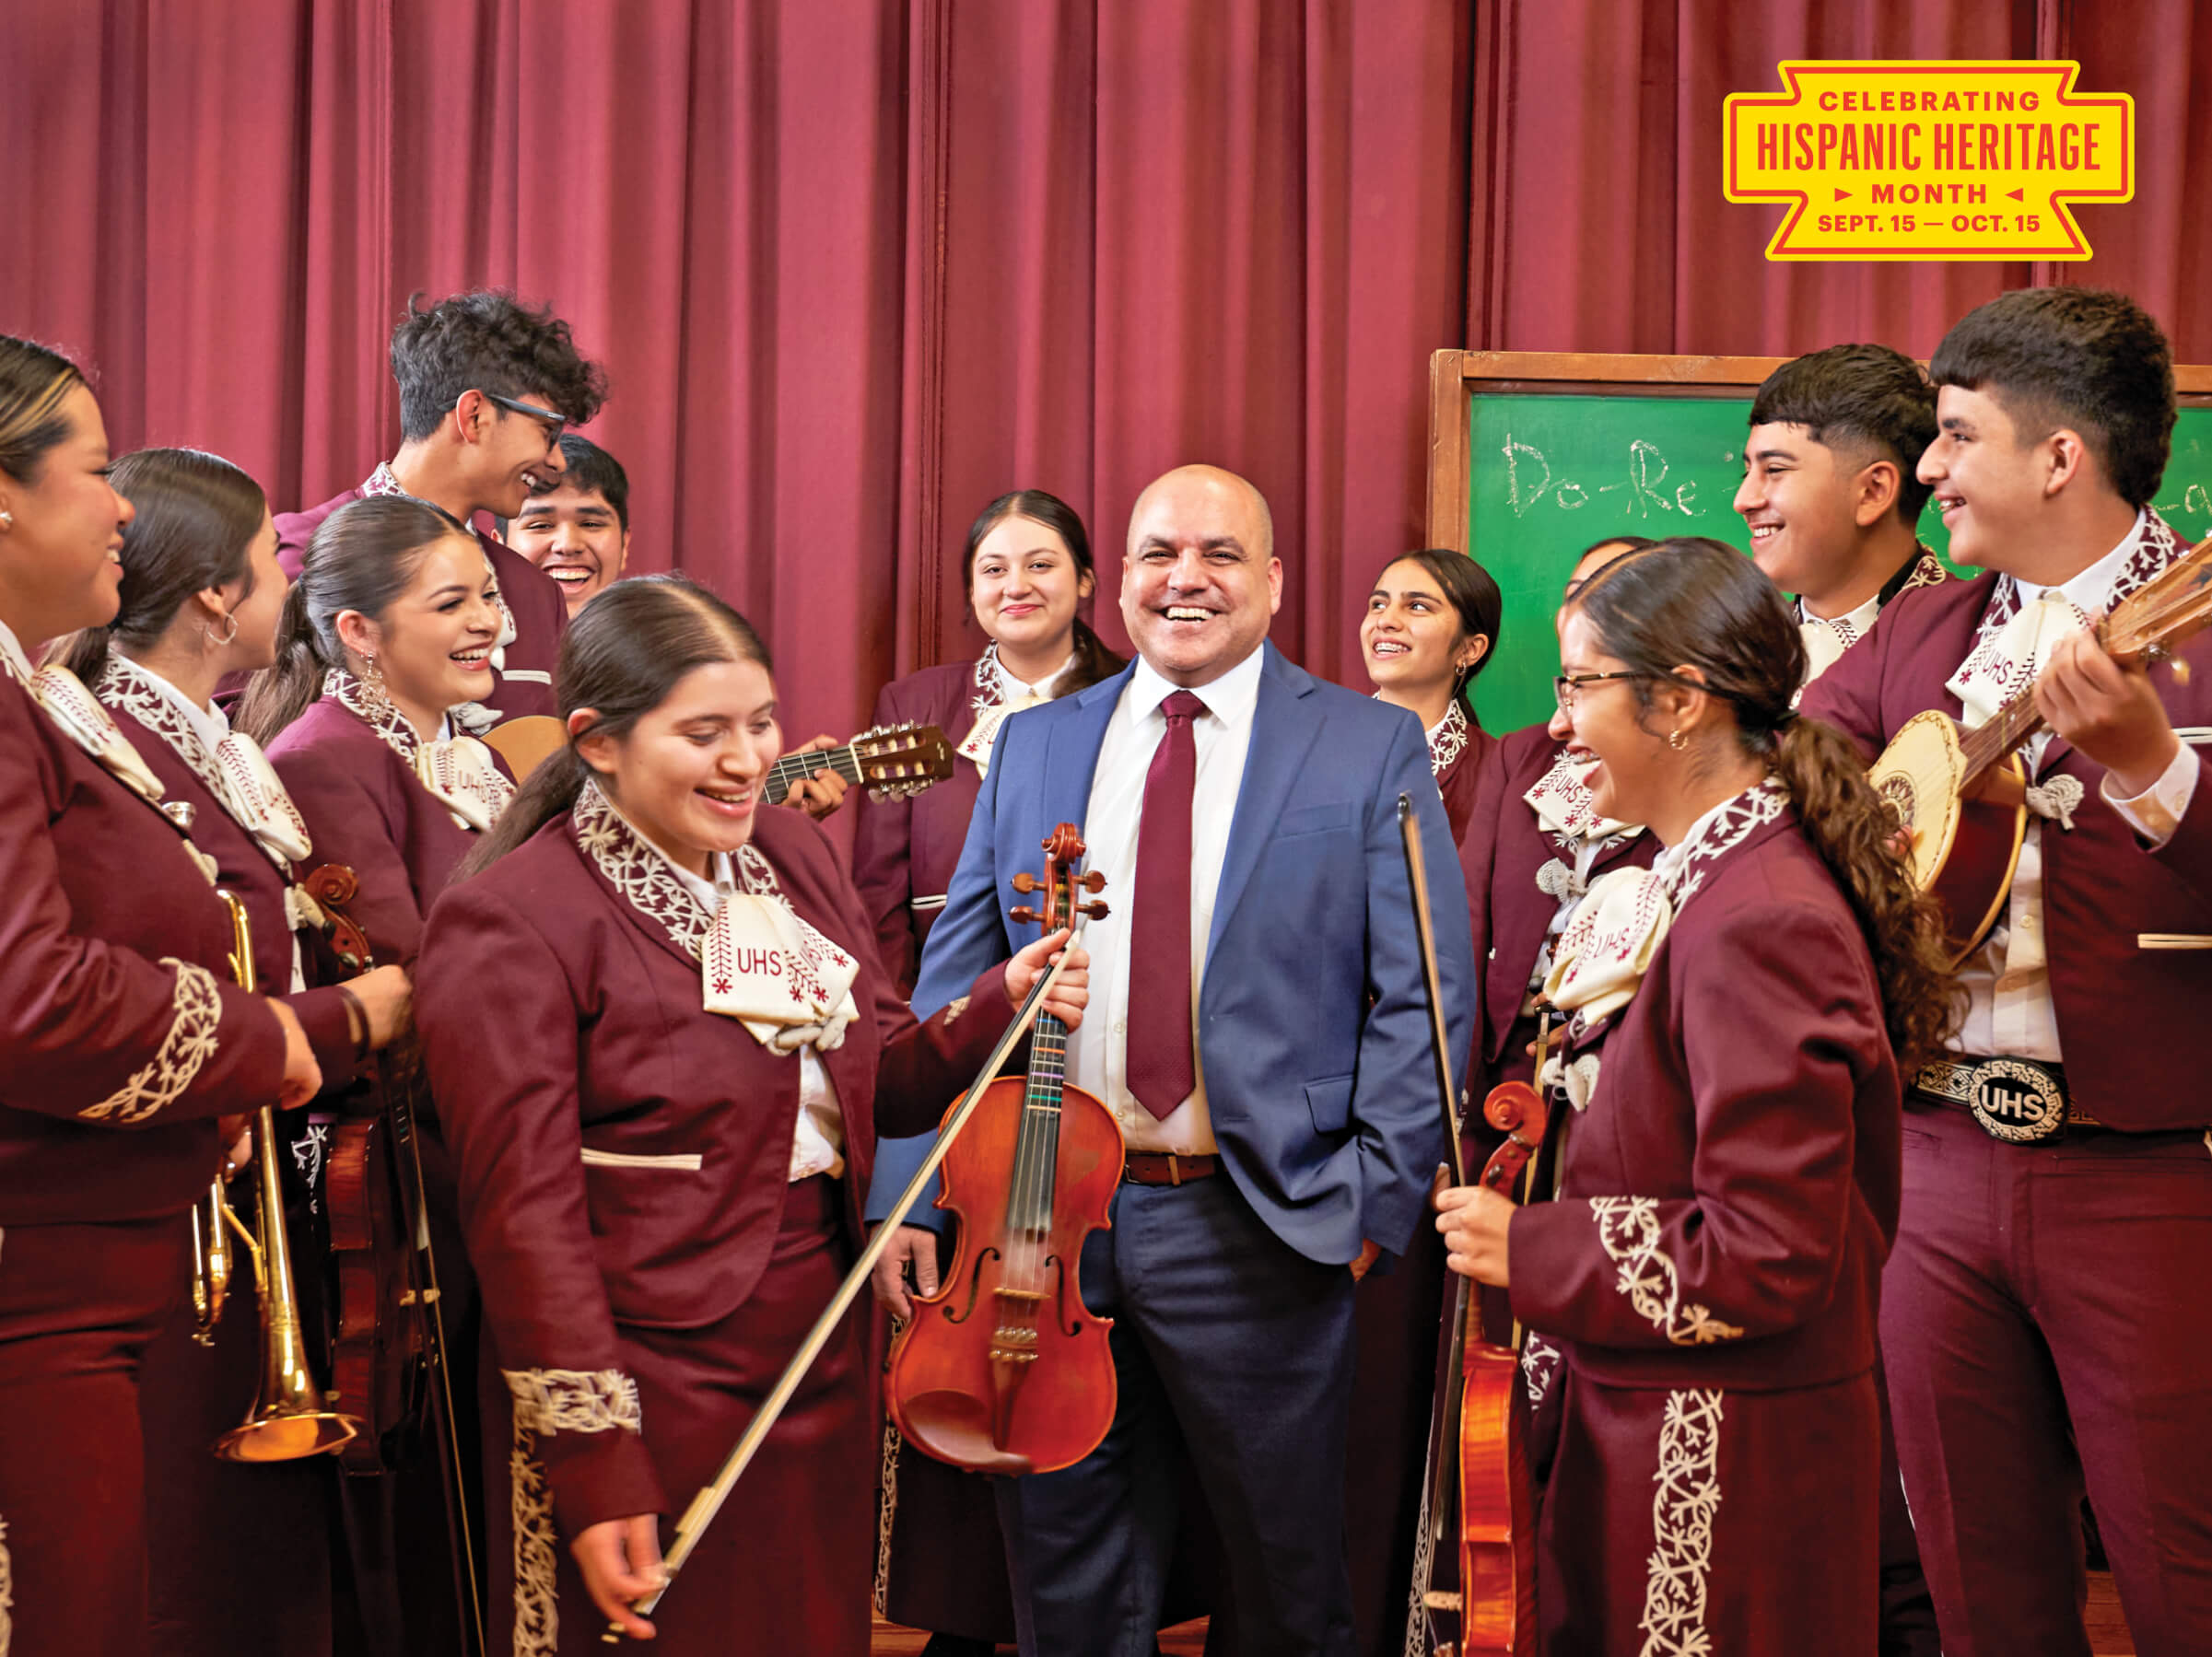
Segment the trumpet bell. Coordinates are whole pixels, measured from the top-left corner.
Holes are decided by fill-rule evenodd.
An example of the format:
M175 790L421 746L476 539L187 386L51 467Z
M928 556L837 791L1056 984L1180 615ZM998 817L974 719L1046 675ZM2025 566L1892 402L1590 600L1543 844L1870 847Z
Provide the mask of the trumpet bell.
M359 1423L354 1418L325 1408L295 1415L275 1415L251 1420L223 1435L215 1444L215 1453L224 1459L244 1463L265 1463L287 1461L336 1452L359 1435Z

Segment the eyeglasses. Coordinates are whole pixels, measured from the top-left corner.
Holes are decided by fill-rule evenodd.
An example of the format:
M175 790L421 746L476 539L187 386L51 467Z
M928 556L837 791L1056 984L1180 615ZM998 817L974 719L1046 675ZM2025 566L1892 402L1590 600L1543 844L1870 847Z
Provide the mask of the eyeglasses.
M547 409L476 388L486 400L505 409L534 419L544 426L548 449L559 439L568 423L565 415Z
M1556 705L1560 711L1571 715L1578 705L1581 689L1586 685L1606 682L1640 679L1652 676L1638 671L1621 671L1611 672L1555 676L1553 680Z

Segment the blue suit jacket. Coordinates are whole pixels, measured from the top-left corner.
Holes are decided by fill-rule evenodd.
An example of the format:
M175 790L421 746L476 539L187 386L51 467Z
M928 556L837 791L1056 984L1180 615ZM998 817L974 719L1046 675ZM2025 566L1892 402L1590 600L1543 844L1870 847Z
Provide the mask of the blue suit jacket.
M1315 679L1267 645L1254 727L1208 946L1198 1014L1199 1050L1212 1130L1229 1174L1263 1220L1290 1246L1323 1264L1350 1263L1368 1238L1394 1253L1409 1244L1445 1143L1430 1052L1430 1027L1396 807L1400 792L1411 797L1422 831L1453 1075L1466 1074L1475 977L1463 881L1420 725L1410 713ZM946 904L927 942L912 1004L925 1017L969 989L982 971L1020 946L1004 915L1011 875L1040 866L1040 844L1059 822L1083 823L1103 737L1131 671L1016 717L1002 729ZM880 1216L919 1163L926 1140L883 1145L870 1213Z

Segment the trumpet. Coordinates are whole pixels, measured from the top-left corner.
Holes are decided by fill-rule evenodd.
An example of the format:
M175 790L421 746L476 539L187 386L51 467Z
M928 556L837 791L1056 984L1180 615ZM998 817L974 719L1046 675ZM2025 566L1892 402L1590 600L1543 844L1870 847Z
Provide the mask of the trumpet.
M263 1103L251 1125L258 1236L236 1216L220 1174L193 1209L195 1341L211 1346L234 1268L229 1235L233 1232L252 1261L260 1309L262 1369L257 1394L243 1423L225 1433L213 1447L216 1455L239 1462L280 1462L337 1451L361 1431L357 1418L330 1409L310 1371L285 1222L274 1108ZM257 989L249 919L243 905L230 892L217 893L230 911L233 924L232 976L242 989Z

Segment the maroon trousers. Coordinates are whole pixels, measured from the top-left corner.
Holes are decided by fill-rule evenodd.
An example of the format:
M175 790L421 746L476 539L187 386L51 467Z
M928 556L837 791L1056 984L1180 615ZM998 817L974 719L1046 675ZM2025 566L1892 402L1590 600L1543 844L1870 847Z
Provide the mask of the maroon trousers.
M855 1310L817 1359L654 1617L653 1657L726 1657L730 1652L804 1653L808 1657L866 1657L871 1639L870 1587L878 1437L873 1433L862 1313ZM849 1262L838 1183L819 1177L793 1184L768 1267L752 1296L726 1320L700 1330L619 1329L624 1366L638 1384L643 1435L666 1497L681 1510L715 1475L837 1288ZM599 1653L605 1617L594 1607L563 1535L556 1540L557 1651L578 1657ZM497 1492L489 1505L492 1651L513 1651L515 1556L512 1506ZM498 1464L498 1493L509 1484L504 1447L513 1444L510 1411L486 1418L486 1464ZM673 1512L661 1525L662 1550L673 1545Z
M0 1237L0 1646L18 1657L141 1657L147 1648L145 1456L139 1410L140 1372L145 1352L188 1289L191 1250L188 1218L182 1214L141 1221L10 1227Z
M1770 1392L1612 1387L1589 1381L1568 1361L1552 1385L1557 1436L1538 1531L1539 1612L1545 1657L1689 1657L1700 1653L1788 1653L1792 1657L1866 1657L1877 1650L1878 1418L1873 1371L1831 1385Z
M2079 1129L2054 1147L2019 1148L1990 1139L1963 1111L1908 1097L1902 1225L1883 1283L1882 1336L1900 1460L1948 1657L2088 1657L2082 1614L2087 1589L2078 1508L2086 1480L2137 1651L2149 1657L2204 1652L2212 1639L2212 1148L2190 1132L2130 1135Z

